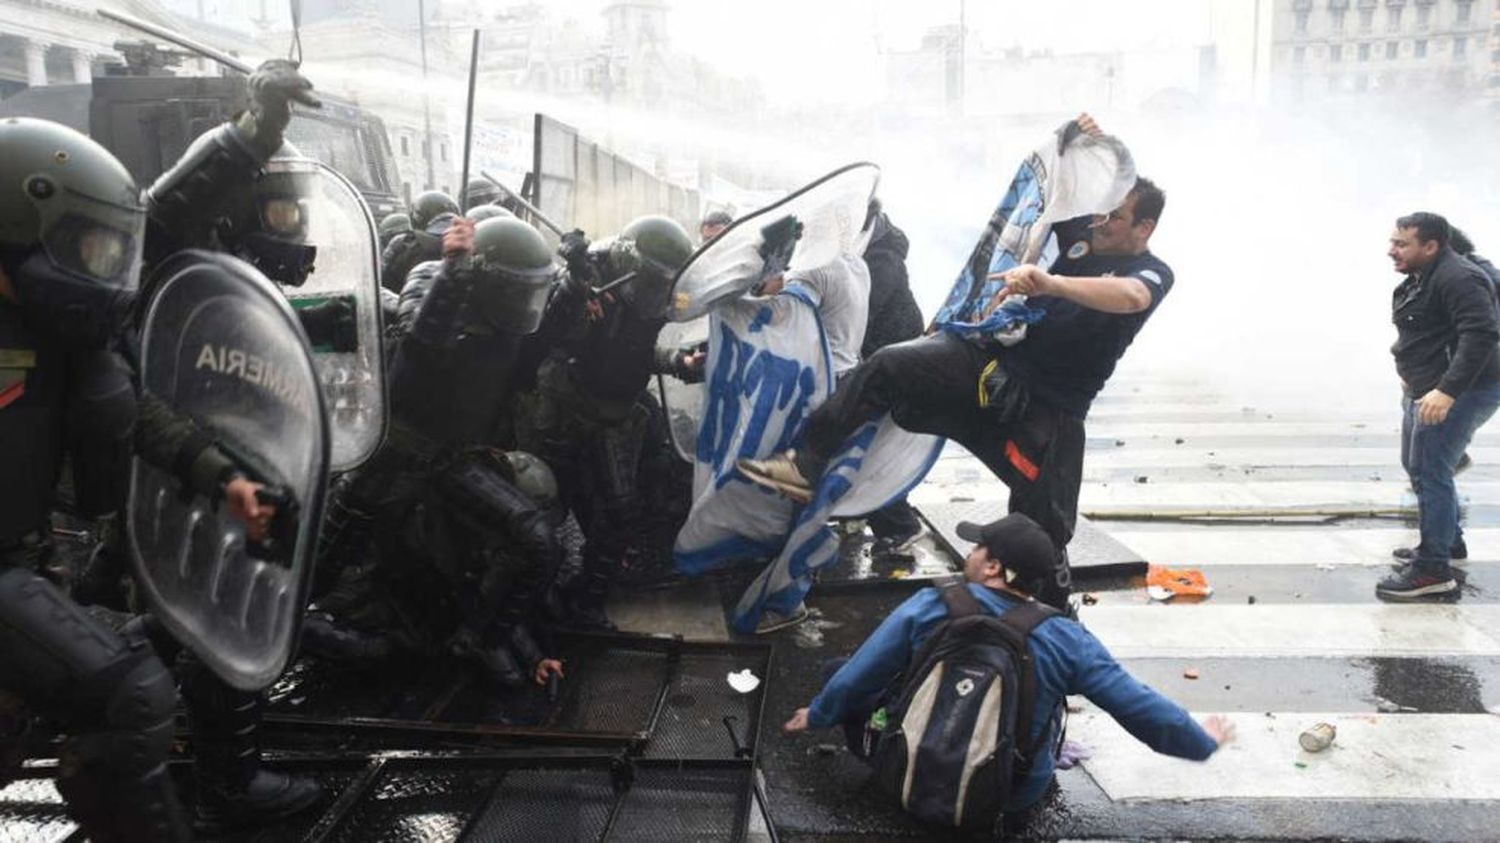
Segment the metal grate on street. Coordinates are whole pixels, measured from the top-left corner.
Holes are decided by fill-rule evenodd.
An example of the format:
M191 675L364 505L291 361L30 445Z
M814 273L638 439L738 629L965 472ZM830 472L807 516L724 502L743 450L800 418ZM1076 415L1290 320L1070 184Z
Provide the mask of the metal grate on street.
M626 761L620 757L582 756L455 755L443 757L415 755L374 759L364 785L357 784L323 819L309 839L321 841L374 841L388 843L461 841L479 843L522 840L625 841L695 840L731 841L743 839L752 798L753 774L749 761L695 762Z
M753 753L758 738L763 700L770 667L770 648L753 645L694 645L680 655L652 736L643 753L644 758L709 759L737 757L737 739L741 754ZM746 669L762 680L760 686L746 695L732 690L726 675Z

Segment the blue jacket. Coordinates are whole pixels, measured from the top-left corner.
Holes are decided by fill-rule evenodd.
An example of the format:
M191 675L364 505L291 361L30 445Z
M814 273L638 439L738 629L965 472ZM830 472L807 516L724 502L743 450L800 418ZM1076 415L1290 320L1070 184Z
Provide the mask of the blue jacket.
M1037 712L1050 712L1065 695L1081 694L1115 718L1127 731L1159 753L1205 761L1217 748L1217 743L1184 709L1129 675L1091 633L1077 622L1057 616L1041 623L1030 636L1038 685ZM821 728L864 717L885 701L880 697L947 612L937 588L927 588L911 597L893 611L830 680L809 706L809 725ZM1047 752L1035 762L1029 778L1018 784L1006 810L1019 810L1040 800L1053 774L1056 760ZM967 586L984 608L996 615L1017 602L973 583ZM1032 740L1048 724L1040 717L1031 736ZM1049 747L1057 735L1049 735Z

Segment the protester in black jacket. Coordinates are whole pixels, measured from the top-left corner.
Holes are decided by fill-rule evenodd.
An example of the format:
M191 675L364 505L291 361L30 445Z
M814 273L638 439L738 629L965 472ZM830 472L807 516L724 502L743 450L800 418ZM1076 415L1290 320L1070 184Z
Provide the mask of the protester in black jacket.
M867 325L860 358L868 358L881 348L921 336L924 325L921 312L911 292L905 261L910 244L904 232L891 223L876 199L871 205L871 239L863 255L871 276ZM925 533L917 515L904 496L866 518L876 540L873 552L878 557L906 552Z
M909 250L909 242L904 232L892 224L876 204L877 214L872 230L871 240L863 256L870 272L869 317L860 356L868 357L882 347L915 338L922 334L924 323L922 315L910 288L905 261Z
M1388 253L1396 270L1407 275L1393 294L1393 319L1399 336L1392 349L1403 390L1402 460L1418 498L1421 542L1408 556L1412 560L1376 586L1378 597L1400 600L1437 596L1455 597L1460 593L1449 564L1452 557L1463 553L1454 471L1474 433L1500 407L1500 319L1491 282L1481 269L1455 252L1450 244L1451 228L1443 216L1422 212L1398 218Z

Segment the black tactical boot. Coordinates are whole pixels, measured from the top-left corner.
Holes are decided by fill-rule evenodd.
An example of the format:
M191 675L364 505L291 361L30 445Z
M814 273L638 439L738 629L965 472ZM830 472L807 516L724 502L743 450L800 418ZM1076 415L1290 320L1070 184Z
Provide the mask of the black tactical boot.
M194 827L199 834L217 834L266 824L303 811L320 800L324 788L311 778L288 775L262 768L258 736L263 704L260 695L231 689L195 659L185 658L182 684L195 755L196 811Z
M605 611L610 582L609 577L601 572L585 569L563 591L566 614L566 624L579 629L601 631L615 631L616 627L608 618Z
M305 617L301 633L300 644L303 652L341 664L354 666L376 664L384 661L391 656L395 648L390 637L379 633L369 633L340 622L327 612L309 611Z
M526 676L510 650L507 640L508 634L487 635L478 641L461 633L453 646L454 653L478 666L485 678L496 686L513 689L525 686Z

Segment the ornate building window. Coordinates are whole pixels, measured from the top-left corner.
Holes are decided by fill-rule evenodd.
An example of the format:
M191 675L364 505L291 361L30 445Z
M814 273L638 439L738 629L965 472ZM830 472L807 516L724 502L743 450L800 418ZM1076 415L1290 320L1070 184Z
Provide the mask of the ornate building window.
M1329 0L1328 4L1328 8L1330 19L1330 28L1333 34L1341 34L1344 29L1346 15L1349 4L1349 0Z

